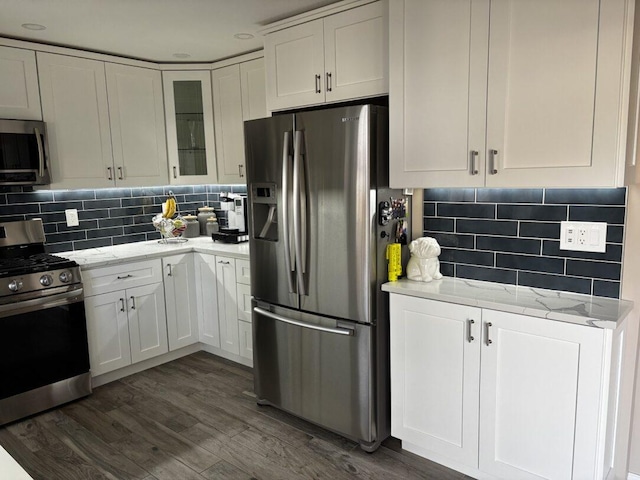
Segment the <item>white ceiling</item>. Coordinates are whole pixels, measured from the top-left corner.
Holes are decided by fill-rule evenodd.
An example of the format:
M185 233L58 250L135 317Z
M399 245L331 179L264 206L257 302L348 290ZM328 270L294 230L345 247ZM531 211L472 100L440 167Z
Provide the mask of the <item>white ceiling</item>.
M332 3L337 0L0 0L0 36L71 47L158 62L210 62L260 49L263 45L263 41L257 30L269 23ZM45 25L47 30L31 31L20 26L26 23ZM249 40L238 40L232 36L237 33L250 33L256 37ZM174 58L174 53L186 53L191 56L186 59Z

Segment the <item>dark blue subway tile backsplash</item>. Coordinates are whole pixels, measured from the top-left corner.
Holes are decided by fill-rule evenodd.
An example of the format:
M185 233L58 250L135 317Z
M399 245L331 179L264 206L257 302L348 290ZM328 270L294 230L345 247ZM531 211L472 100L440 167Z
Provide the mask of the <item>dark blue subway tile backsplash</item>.
M193 185L191 186L160 186L133 188L40 191L0 193L0 222L41 218L44 225L47 250L51 253L115 245L157 239L161 238L151 223L152 216L161 212L161 205L171 190L176 195L180 214L197 213L197 208L208 205L220 209L219 197L222 192L246 194L246 185ZM77 209L80 222L78 227L67 227L64 209ZM225 214L220 214L221 222L224 226Z
M456 277L619 298L626 208L626 189L467 189L424 189L423 235L435 237L443 248L440 257L442 275ZM565 220L607 222L606 252L602 253L568 251L559 249L560 222Z

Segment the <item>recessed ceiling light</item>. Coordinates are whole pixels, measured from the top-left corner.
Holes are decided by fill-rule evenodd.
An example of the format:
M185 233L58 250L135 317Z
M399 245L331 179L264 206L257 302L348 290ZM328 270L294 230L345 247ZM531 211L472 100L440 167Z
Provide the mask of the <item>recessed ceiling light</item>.
M186 53L175 53L174 52L173 57L181 59L190 58L191 56L190 54Z
M249 33L238 33L234 35L234 38L241 40L248 40L254 38L254 35L253 35Z
M25 23L21 25L23 28L36 31L45 30L47 27L43 25L32 23Z

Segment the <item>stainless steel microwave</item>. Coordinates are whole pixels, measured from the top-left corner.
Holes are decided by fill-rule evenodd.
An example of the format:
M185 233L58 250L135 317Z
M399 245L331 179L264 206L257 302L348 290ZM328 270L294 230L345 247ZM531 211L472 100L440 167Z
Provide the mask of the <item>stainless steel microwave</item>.
M1 119L0 124L0 185L46 185L50 183L50 175L48 167L48 150L45 123L40 121L8 120Z

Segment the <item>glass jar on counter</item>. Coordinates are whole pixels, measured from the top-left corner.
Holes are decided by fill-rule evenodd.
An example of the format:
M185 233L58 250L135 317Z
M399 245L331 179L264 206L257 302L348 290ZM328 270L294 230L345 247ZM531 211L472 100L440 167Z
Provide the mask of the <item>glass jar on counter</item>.
M206 222L206 233L209 237L210 236L214 233L218 233L219 231L219 225L217 221L217 219L214 214L208 218Z
M214 207L205 206L198 208L198 213L197 217L199 225L200 235L209 235L206 230L207 220L213 215L215 218Z
M199 223L197 217L194 215L184 215L182 220L186 223L186 228L182 236L185 238L194 238L200 235Z

